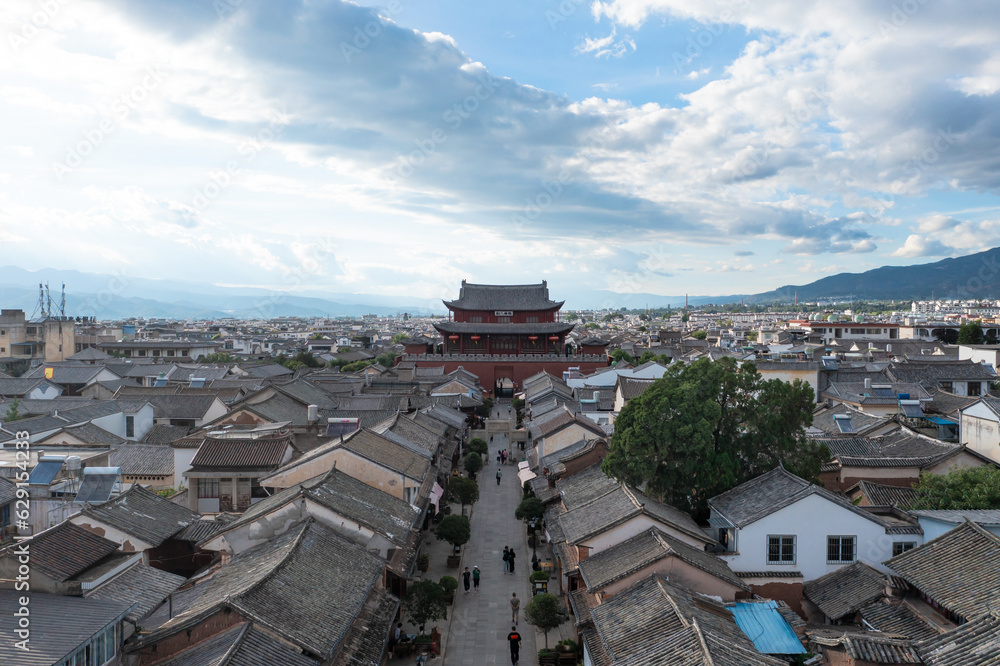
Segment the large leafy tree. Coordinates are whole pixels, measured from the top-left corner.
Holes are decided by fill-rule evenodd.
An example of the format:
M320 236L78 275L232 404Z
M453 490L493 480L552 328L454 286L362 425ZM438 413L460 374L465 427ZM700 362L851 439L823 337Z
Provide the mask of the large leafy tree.
M985 337L981 324L977 321L973 321L961 325L958 332L957 344L983 344Z
M991 465L975 467L955 469L944 475L922 474L916 488L918 492L917 499L907 508L920 509L942 509L957 510L980 509L1000 509L1000 471Z
M442 619L447 619L447 609L445 605L445 589L440 583L430 580L415 580L408 585L406 595L403 601L403 610L409 621L418 627L422 633L427 622Z
M561 605L557 596L549 593L542 593L534 596L525 608L525 617L527 622L543 632L545 639L545 648L548 649L548 632L557 627L568 618L565 608Z
M811 424L815 398L812 387L800 381L763 380L753 363L738 364L734 359L724 358L714 362L703 358L689 365L674 365L641 395L629 401L616 420L615 431L602 467L607 474L630 485L643 486L648 494L685 510L703 513L711 497L782 463L787 470L809 479L816 476L828 454L826 447L805 438L804 427Z

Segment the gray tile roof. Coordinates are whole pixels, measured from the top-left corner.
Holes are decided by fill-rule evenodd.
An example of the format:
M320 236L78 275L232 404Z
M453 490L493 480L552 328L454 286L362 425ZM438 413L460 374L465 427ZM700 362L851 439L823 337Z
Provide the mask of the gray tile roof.
M158 419L202 419L218 399L215 395L149 395L141 398L154 406L154 417Z
M911 510L910 513L919 517L925 517L947 522L953 523L957 525L961 524L967 519L975 522L983 526L1000 526L1000 509L973 509L969 510Z
M104 600L122 602L128 604L136 604L126 617L133 622L139 622L163 602L169 594L186 582L184 577L154 568L140 562L112 579L85 593L84 597Z
M318 666L319 662L302 654L258 628L252 623L240 623L221 632L165 660L156 662L156 666L271 666L279 664L283 666Z
M30 651L24 651L15 647L14 637L18 619L13 613L20 607L18 598L26 593L10 590L0 590L0 634L5 637L0 643L0 663L13 666L52 666L91 640L95 635L125 616L132 604L126 602L54 595L35 592L30 594Z
M619 484L604 473L598 463L576 473L571 476L560 479L557 483L557 488L562 498L563 503L568 511L587 504L617 488Z
M24 375L26 377L38 378L43 377L48 369L52 369L52 376L50 381L60 385L71 384L88 384L106 369L103 365L50 363L38 366Z
M911 487L892 486L863 480L856 485L857 490L867 499L870 505L879 506L899 506L904 508L912 503L917 497L917 491ZM845 492L848 496L852 494L853 488Z
M667 557L675 557L738 588L749 591L750 587L734 574L724 561L715 556L685 544L654 527L635 536L580 561L579 569L590 592L595 592L616 581L640 571Z
M990 613L1000 595L1000 539L971 521L967 521L948 532L911 550L889 559L885 563L892 571L945 608L969 620Z
M492 285L468 283L463 279L458 299L444 302L449 308L469 310L501 311L546 310L561 307L562 303L550 300L546 281L539 284L509 285Z
M417 480L423 480L431 466L430 460L402 445L366 429L355 432L345 438L341 446L345 449L370 460L382 466Z
M862 562L856 562L808 582L803 587L803 594L818 607L829 618L835 621L852 615L861 608L884 596L886 592L887 584L885 576Z
M15 482L5 477L0 477L0 507L5 505L16 499L17 489Z
M668 528L672 528L691 537L707 543L712 542L689 515L671 506L655 501L636 490L616 484L615 488L588 503L567 511L559 519L563 531L569 544L577 544L593 536L641 515L646 515L659 521Z
M115 528L155 546L159 545L198 519L198 514L167 499L153 493L138 485L134 486L118 497L101 505L85 507L81 512L82 515Z
M192 469L198 471L213 469L276 469L282 462L293 440L292 433L288 431L275 437L252 439L218 438L206 437L191 462Z
M45 572L53 578L60 581L66 581L93 566L118 550L119 545L70 522L64 522L38 533L24 542L30 551L31 566ZM15 553L17 546L11 545L0 550L0 557L17 557Z
M0 395L11 397L24 397L38 386L53 383L41 378L36 378L20 377L18 378L0 378Z
M901 363L894 363L885 369L887 374L897 382L920 384L929 390L933 390L941 381L965 381L970 380L995 381L997 377L996 373L991 366L971 361L952 360L948 361L927 362L909 361Z
M142 439L142 443L162 445L169 444L188 435L191 429L186 426L177 426L162 424L154 424Z
M334 468L321 482L303 489L303 494L308 498L343 516L366 526L383 535L394 543L403 544L420 514L415 508L405 501L358 480Z
M348 631L338 655L338 663L342 663L346 666L381 666L394 619L400 604L399 599L384 589L375 589L370 595L356 621Z
M245 617L252 617L264 626L318 658L327 659L344 639L382 573L383 561L321 524L310 519L291 528L283 534L238 555L200 583L174 594L174 616L149 634L139 639L137 647L148 645L185 629L211 613L228 606ZM165 619L165 615L159 612L153 618Z
M926 666L965 666L973 664L993 664L1000 663L1000 619L994 615L984 615L940 636L919 642L916 646L917 651ZM974 657L975 661L970 661L970 657Z
M169 446L137 444L126 444L110 452L110 466L119 468L122 476L171 476L174 472L174 461L173 450Z
M653 666L657 664L739 666L777 665L785 663L757 652L752 643L736 624L732 615L721 603L671 584L664 577L653 575L622 592L589 609L593 625L585 627L583 632L589 648L598 648L592 652L595 666Z
M863 607L860 611L861 618L870 625L879 631L895 634L911 639L918 640L939 636L939 631L930 625L904 601L897 599L893 600L883 599Z
M61 435L66 435L79 440L85 446L113 447L123 445L128 441L119 436L89 422L78 424L67 425L51 435L47 436L46 440L52 438L58 440ZM45 444L41 440L39 444Z
M779 467L750 480L709 500L710 507L735 527L741 528L813 494L817 494L830 502L887 528L892 525L879 517L852 505L841 496L802 479Z

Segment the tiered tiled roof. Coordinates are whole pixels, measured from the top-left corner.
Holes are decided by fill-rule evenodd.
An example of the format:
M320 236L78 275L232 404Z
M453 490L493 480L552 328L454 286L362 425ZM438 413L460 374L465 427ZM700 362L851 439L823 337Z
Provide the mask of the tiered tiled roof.
M443 302L449 309L518 311L547 310L561 307L563 303L550 300L546 280L539 284L509 285L489 285L468 283L463 279L458 300Z

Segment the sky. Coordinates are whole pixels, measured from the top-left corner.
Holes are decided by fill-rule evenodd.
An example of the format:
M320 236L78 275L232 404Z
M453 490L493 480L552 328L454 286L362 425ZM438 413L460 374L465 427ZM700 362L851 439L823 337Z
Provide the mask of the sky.
M0 263L315 293L344 292L452 299L462 279L483 283L548 282L552 296L582 308L613 305L613 293L717 295L760 292L841 272L932 261L1000 246L1000 3L976 0L606 0L394 0L358 4L336 0L3 0L0 11Z

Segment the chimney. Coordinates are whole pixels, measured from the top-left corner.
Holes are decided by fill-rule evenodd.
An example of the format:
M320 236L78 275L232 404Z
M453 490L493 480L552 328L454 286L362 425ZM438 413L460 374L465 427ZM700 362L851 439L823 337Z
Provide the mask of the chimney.
M870 378L865 378L864 381L864 387L866 391L871 389L872 387L872 382Z

